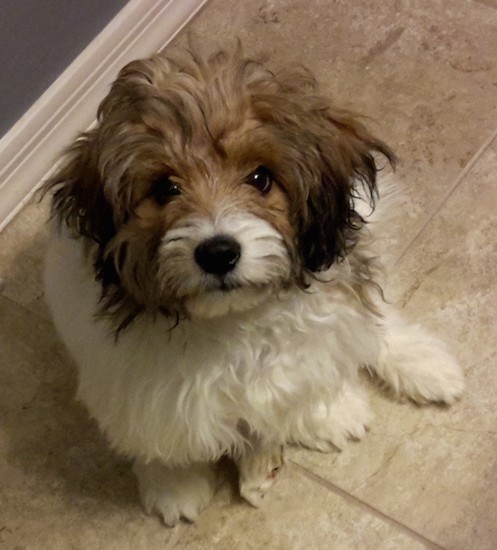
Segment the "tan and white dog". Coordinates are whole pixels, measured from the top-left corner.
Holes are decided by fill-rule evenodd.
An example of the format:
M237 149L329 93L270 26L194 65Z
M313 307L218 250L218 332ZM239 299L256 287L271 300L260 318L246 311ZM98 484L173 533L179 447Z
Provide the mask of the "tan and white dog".
M272 72L261 63L244 57L239 49L231 54L220 52L207 58L188 52L170 59L162 55L131 63L123 69L99 108L97 127L82 135L66 152L57 171L45 187L53 194L53 214L58 224L46 263L45 289L56 327L79 368L79 394L115 449L134 458L142 501L149 512L157 512L168 525L194 519L215 493L218 480L214 464L224 454L239 464L241 494L255 505L272 482L282 461L281 450L289 442L324 451L342 447L348 438L361 438L371 417L365 392L360 385L357 371L364 366L398 393L419 402L454 402L464 390L463 373L442 343L418 326L405 323L383 299L374 242L375 225L360 214L377 200L377 156L394 161L389 147L371 135L357 118L318 94L315 78L301 67Z

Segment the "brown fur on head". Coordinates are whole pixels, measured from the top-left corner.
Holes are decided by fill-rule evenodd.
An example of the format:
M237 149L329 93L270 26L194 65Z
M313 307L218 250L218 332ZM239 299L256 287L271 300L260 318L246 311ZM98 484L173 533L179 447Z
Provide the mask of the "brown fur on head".
M67 152L57 173L45 185L54 192L53 214L74 233L95 242L95 269L103 287L103 310L120 312L120 324L126 324L143 308L182 313L187 299L211 288L179 277L184 256L170 254L167 261L178 264L170 271L163 264L160 250L169 231L187 226L199 218L216 220L226 212L243 212L262 220L276 230L286 251L288 266L271 265L264 277L242 276L236 285L273 290L294 284L304 287L310 274L326 269L352 249L363 221L351 202L358 184L365 187L374 203L376 171L373 153L380 152L393 162L393 155L384 143L374 138L354 116L333 106L328 100L318 95L315 79L303 68L273 72L237 51L233 56L221 51L206 59L190 52L171 60L162 55L128 64L121 72L98 110L98 127L82 135ZM250 175L260 166L272 181L271 189L258 189Z

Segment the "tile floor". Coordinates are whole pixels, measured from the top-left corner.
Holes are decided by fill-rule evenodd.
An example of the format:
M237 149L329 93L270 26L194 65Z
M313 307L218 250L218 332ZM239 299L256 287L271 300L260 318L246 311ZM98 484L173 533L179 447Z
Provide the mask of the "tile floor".
M248 51L270 51L275 64L290 60L310 65L336 101L370 116L373 127L397 152L401 160L398 173L409 202L393 232L401 237L392 250L397 259L395 286L401 307L409 317L423 322L446 339L460 359L467 373L468 390L463 400L451 409L394 403L371 388L376 420L366 439L337 454L325 455L302 450L293 451L289 467L261 508L254 510L240 501L226 484L196 525L183 525L169 530L141 512L129 465L112 455L83 409L74 399L75 373L51 326L42 297L40 273L47 232L44 226L47 205L29 204L0 236L0 275L6 282L0 301L0 548L10 549L298 549L409 549L414 548L497 549L497 216L497 2L493 0L453 0L449 2L386 0L380 3L363 0L285 0L263 1L212 0L191 25L199 39L209 44L240 35Z

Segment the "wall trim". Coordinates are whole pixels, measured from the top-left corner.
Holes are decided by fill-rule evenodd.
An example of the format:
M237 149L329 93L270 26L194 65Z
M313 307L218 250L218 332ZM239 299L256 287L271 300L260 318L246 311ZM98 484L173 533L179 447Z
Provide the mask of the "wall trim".
M146 57L165 47L196 14L208 0L131 0L32 106L0 140L0 232L26 203L50 172L59 153L74 138L78 132L87 128L93 123L97 107L122 66L135 58Z

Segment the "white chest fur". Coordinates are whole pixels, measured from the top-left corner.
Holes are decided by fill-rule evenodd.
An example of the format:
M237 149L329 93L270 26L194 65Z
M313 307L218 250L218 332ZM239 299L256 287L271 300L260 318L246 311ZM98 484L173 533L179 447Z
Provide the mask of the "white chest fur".
M77 364L79 372L79 395L117 450L147 459L158 458L174 463L213 459L244 444L244 436L239 429L239 420L244 420L261 439L282 444L292 429L292 423L313 402L338 390L343 380L355 374L360 365L370 362L377 353L376 323L341 286L317 283L307 292L296 289L277 297L250 311L208 320L182 321L172 330L170 321L164 318L140 318L116 340L104 320L94 319L100 290L85 262L80 242L63 237L55 237L49 251L45 276L46 296L58 331Z

